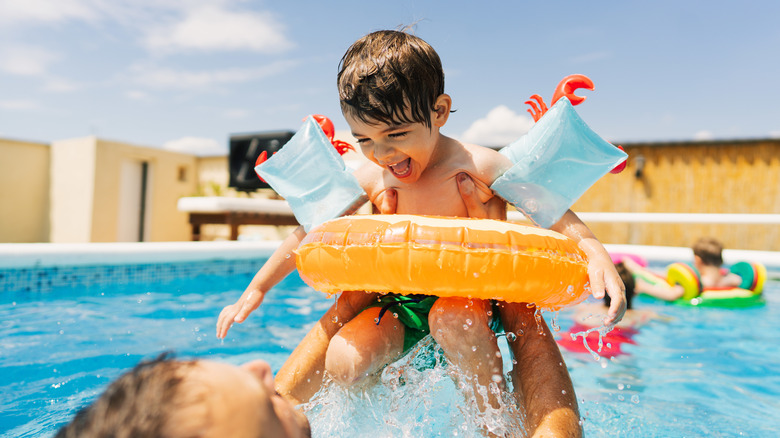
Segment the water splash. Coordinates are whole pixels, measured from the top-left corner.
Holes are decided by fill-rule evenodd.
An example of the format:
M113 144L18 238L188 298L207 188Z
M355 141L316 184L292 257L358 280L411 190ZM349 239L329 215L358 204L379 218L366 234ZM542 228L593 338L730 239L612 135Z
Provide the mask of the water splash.
M524 415L517 409L515 400L509 392L500 390L496 383L477 389L481 396L486 398L489 392L499 400L499 408L489 407L482 413L476 405L474 388L469 379L447 362L440 348L429 335L399 360L387 366L380 375L373 377L363 384L348 389L327 379L323 389L314 396L310 402L301 406L311 423L313 436L348 436L401 437L440 436L481 437L491 434L498 436L526 436L521 424Z

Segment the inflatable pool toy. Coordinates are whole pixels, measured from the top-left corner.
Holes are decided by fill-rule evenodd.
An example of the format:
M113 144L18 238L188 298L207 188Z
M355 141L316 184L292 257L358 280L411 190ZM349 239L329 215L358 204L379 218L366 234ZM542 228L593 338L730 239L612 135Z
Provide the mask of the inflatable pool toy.
M581 75L572 75L561 81L553 99L554 105L548 110L539 97L543 109L537 109L536 122L528 133L500 151L515 164L491 185L491 189L541 227L548 228L555 224L579 197L602 176L625 163L627 155L620 149L602 139L586 125L573 109L570 100L580 104L585 98L573 94L577 88L593 88L591 80ZM307 230L326 221L357 210L368 198L337 154L346 152L347 144L333 139L333 125L325 116L309 116L294 137L271 157L262 156L257 159L255 170L259 177L265 181L280 195L288 201L298 222Z
M569 351L579 353L595 353L604 358L612 358L629 353L622 350L622 345L627 344L636 345L636 341L632 338L639 332L636 328L630 327L615 327L610 331L600 336L599 332L592 327L576 322L568 331L560 334L561 338L556 340L559 345Z
M533 95L539 107L532 101L527 101L534 111L529 110L536 121L527 134L499 151L515 164L490 186L494 191L539 226L549 228L557 222L583 193L605 174L617 170L628 159L624 151L601 138L575 112L573 107L586 99L573 93L578 88L594 89L592 81L583 75L571 75L562 80L553 96L552 107L548 110L541 97Z
M634 276L652 284L666 283L672 286L678 285L683 288L683 296L679 299L672 302L676 304L709 307L728 307L733 308L758 306L764 304L762 293L767 276L766 268L761 263L750 263L742 261L731 266L730 272L742 277L742 282L739 287L729 288L702 288L699 272L692 265L685 263L672 263L667 269L667 277L663 278L647 270L634 271Z
M283 196L290 206L298 222L307 232L314 226L336 217L353 213L362 205L368 201L368 197L356 179L346 167L337 150L338 146L333 144L314 117L309 115L305 120L301 129L275 154L255 167L255 171L278 193Z
M297 266L301 278L314 289L330 294L353 290L363 290L383 293L424 294L445 297L453 296L533 303L541 307L556 309L582 302L589 293L586 255L574 241L558 233L536 227L486 219L452 218L406 215L365 215L333 219L311 230L297 249Z
M629 259L638 265L642 267L647 267L647 262L645 258L641 256L636 254L615 252L610 252L609 254L614 264L622 263L625 260Z

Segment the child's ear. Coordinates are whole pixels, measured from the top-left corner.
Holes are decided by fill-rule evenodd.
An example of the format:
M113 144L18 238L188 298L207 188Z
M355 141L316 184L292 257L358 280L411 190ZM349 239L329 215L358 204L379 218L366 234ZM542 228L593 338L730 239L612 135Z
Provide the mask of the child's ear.
M446 94L441 94L436 100L433 107L432 125L441 128L445 124L448 119L452 105L452 101L450 96Z

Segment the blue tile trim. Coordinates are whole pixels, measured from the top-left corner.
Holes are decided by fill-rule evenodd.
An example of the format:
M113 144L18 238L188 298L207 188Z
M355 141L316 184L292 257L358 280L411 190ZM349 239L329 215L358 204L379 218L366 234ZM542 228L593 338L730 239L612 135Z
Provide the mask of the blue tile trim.
M190 262L139 264L111 265L50 266L13 268L0 268L0 292L46 292L63 287L70 288L98 287L139 283L167 283L177 279L205 275L224 276L254 274L262 265L265 259L237 259L235 260L217 260Z

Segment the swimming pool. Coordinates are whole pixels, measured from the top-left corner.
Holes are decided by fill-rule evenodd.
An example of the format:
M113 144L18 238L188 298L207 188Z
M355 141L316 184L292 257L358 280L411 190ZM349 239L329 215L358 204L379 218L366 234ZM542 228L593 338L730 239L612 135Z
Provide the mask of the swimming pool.
M215 316L224 305L234 302L262 262L260 255L229 258L233 248L216 259L140 263L151 258L142 254L131 263L91 265L88 261L72 266L45 263L32 266L0 266L0 437L49 437L84 404L95 398L109 381L142 359L173 349L182 357L210 357L236 364L256 358L266 358L276 370L332 301L309 289L294 273L281 283L247 322L233 328L224 343L214 337ZM654 322L641 329L634 339L637 344L623 347L629 354L609 360L564 351L578 397L587 436L776 436L780 423L780 379L775 369L780 360L780 326L780 282L773 280L767 286L765 307L738 310L684 308L639 298L637 308L649 308L670 317L670 321ZM432 346L428 352L403 359L380 376L378 385L348 394L335 387L320 395L308 412L315 436L453 436L480 436L480 424L443 366L425 370L408 362L440 358ZM545 315L564 331L571 325L570 310Z

